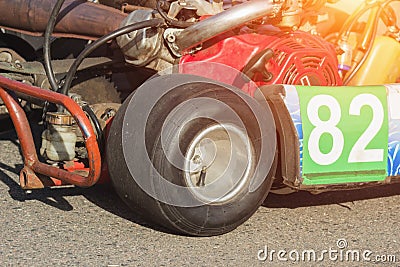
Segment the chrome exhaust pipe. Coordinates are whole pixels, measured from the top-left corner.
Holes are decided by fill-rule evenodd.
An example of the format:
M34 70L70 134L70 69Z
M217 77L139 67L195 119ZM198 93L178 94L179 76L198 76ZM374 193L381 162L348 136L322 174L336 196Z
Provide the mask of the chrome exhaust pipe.
M269 15L273 13L277 13L280 9L281 5L275 3L277 0L254 0L235 6L229 9L195 24L186 28L178 34L177 34L175 43L181 54L185 54L192 48L214 37L237 27L246 23Z

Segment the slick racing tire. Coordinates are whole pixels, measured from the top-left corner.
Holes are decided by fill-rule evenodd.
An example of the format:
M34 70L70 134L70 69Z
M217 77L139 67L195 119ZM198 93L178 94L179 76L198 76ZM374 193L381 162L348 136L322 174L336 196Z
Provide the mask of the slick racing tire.
M179 74L172 74L154 78L146 82L125 101L113 121L107 143L107 160L111 179L117 193L130 208L151 223L158 225L174 233L197 236L207 236L223 234L231 231L248 219L260 206L270 190L276 166L275 155L276 141L273 117L268 107L237 89L198 76Z

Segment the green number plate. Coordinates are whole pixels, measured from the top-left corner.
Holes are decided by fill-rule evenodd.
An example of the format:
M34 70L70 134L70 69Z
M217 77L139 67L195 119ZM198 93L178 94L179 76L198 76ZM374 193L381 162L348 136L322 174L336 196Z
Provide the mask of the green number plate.
M303 183L307 185L378 181L386 179L387 173L388 124L386 87L380 86L358 87L308 87L296 86L299 97L303 132L303 164L302 171L304 179Z

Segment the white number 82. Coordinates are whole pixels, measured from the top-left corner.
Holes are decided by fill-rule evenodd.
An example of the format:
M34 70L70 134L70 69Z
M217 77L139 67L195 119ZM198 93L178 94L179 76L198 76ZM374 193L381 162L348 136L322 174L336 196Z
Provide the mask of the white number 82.
M327 95L315 95L309 102L307 108L307 115L311 124L316 127L310 133L308 144L309 155L314 162L320 165L330 165L337 161L342 154L344 146L344 137L343 133L337 126L341 119L341 108L339 103L333 96ZM384 120L384 110L381 102L374 94L360 94L353 98L350 104L349 115L360 116L360 111L363 106L371 106L373 113L373 117L369 125L353 146L348 157L348 162L379 162L383 161L384 153L384 149L366 149L366 147L373 139L377 134L381 128ZM330 134L333 140L331 151L327 153L321 152L319 144L321 136L325 133ZM330 112L330 118L324 122L319 116L319 107L326 106Z

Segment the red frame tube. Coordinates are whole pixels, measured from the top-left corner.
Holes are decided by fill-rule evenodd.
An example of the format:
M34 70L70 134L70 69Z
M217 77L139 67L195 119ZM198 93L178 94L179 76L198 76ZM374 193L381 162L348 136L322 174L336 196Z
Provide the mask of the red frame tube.
M20 141L25 166L20 175L28 178L34 175L30 170L35 173L45 175L49 177L58 179L65 183L83 187L88 187L94 185L99 179L101 171L101 157L98 145L94 131L89 120L79 105L67 96L51 91L32 86L0 76L0 96L5 104L9 112ZM69 111L74 118L82 132L88 153L89 169L89 173L87 177L82 176L78 174L66 171L39 161L35 147L31 130L25 113L21 107L5 90L16 91L33 97L63 106ZM53 180L54 184L58 184Z

